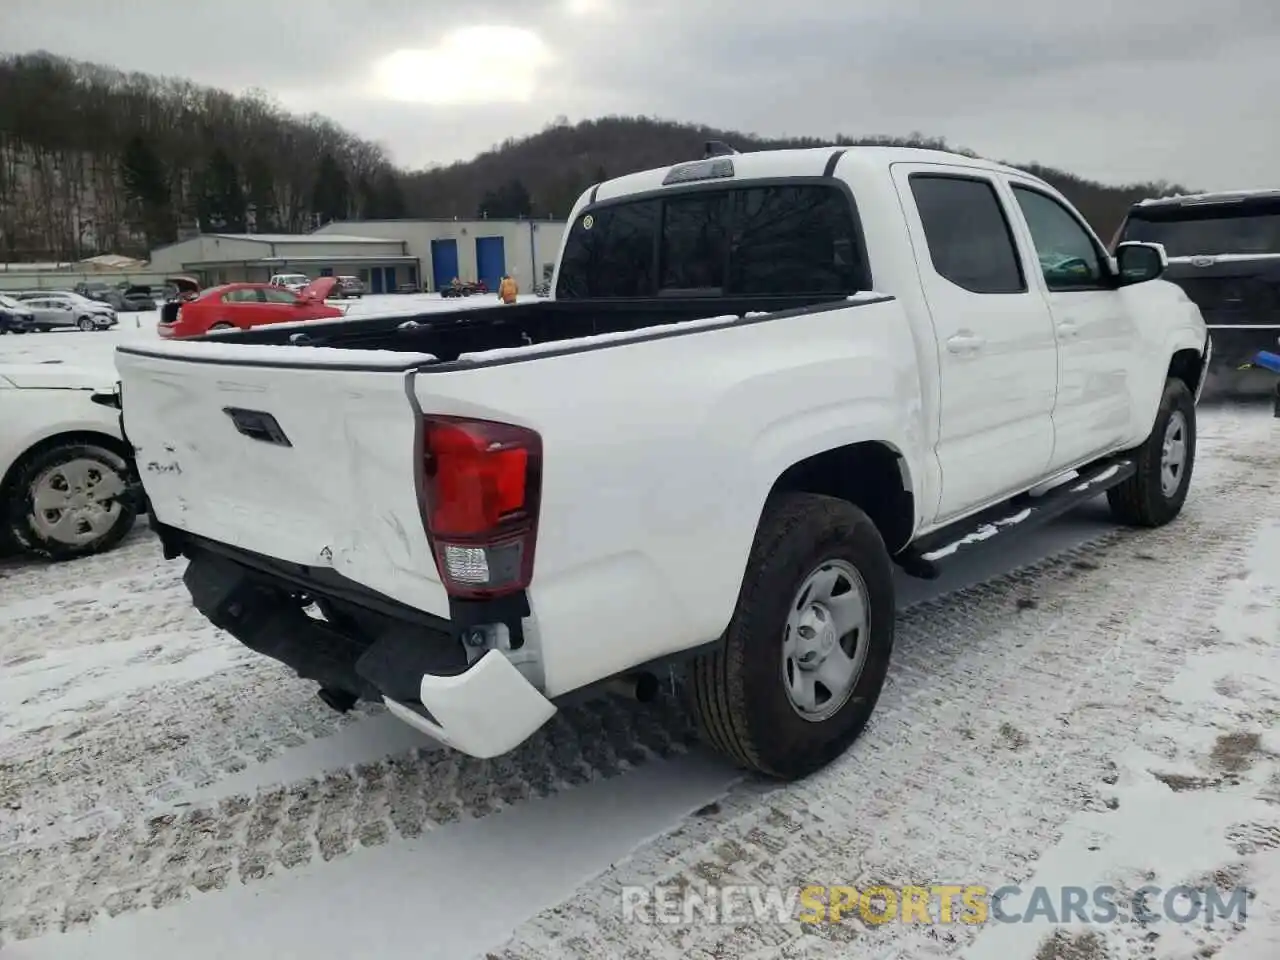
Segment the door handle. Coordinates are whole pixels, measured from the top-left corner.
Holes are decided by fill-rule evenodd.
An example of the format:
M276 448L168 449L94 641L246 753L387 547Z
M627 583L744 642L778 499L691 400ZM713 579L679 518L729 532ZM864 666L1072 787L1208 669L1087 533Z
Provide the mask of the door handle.
M954 354L961 354L975 352L981 349L985 344L985 339L968 333L958 333L949 338L946 342L948 350Z
M1071 338L1077 336L1079 331L1074 321L1070 320L1064 320L1057 324L1057 330L1062 338Z

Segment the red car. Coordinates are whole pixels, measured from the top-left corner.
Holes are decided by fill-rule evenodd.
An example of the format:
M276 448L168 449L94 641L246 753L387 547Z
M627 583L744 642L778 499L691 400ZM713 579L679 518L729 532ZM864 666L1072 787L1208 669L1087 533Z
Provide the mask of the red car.
M231 283L211 288L182 303L172 322L161 321L156 328L162 338L184 338L202 335L210 331L235 328L244 329L276 323L335 318L345 316L343 311L324 302L338 280L334 277L321 277L296 294L284 288L261 283Z

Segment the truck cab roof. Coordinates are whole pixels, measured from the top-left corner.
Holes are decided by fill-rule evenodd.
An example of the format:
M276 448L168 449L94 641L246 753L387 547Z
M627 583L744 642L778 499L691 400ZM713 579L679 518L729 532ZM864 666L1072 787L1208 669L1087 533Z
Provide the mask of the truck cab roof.
M827 147L759 151L692 159L669 166L642 171L602 182L590 193L588 202L592 204L707 180L668 180L672 170L694 164L728 160L732 165L733 175L722 178L727 185L736 180L831 176L839 170L844 177L855 178L858 172L868 174L881 171L895 163L940 163L988 172L1016 173L1027 178L1027 173L992 161L939 150L871 145L873 146Z

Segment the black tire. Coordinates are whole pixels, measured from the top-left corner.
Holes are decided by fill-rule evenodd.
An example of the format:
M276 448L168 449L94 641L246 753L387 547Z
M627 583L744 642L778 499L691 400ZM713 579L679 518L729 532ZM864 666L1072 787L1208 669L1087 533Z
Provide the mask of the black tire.
M818 770L842 754L856 740L872 714L888 670L894 638L895 608L892 564L880 534L866 514L846 501L810 494L789 493L778 496L767 505L752 548L734 615L718 649L695 658L689 666L688 689L693 711L709 743L740 766L784 780L794 780ZM786 692L782 652L787 619L799 589L811 574L830 561L844 561L860 575L868 601L869 640L866 660L847 700L828 719L814 720L802 718Z
M95 324L92 318L88 316L83 316L77 319L77 327L84 332L92 332L95 328Z
M1118 522L1126 525L1151 528L1165 525L1178 516L1186 499L1194 467L1196 444L1195 399L1184 381L1170 377L1166 382L1152 430L1146 441L1133 451L1137 467L1136 474L1109 490L1107 496L1112 517ZM1184 425L1185 458L1174 489L1167 494L1162 483L1162 466L1166 431L1176 414L1180 414Z
M117 500L119 511L112 525L98 537L81 543L71 544L51 538L37 525L34 515L34 488L39 479L50 470L78 459L96 461L104 471L115 473L126 486L131 478L127 462L116 453L98 444L71 441L47 447L29 454L20 461L4 491L3 512L7 537L21 549L49 560L64 561L103 552L113 547L130 532L136 520L137 504L132 496L124 495Z
M222 321L224 322L219 322L212 325L208 328L211 331L235 329L235 325L229 322Z

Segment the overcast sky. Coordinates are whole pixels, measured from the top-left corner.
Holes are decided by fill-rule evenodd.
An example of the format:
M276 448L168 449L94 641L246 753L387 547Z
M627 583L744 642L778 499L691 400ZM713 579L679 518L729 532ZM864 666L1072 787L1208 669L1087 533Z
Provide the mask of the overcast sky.
M39 49L134 70L181 76L232 90L265 89L290 110L321 112L365 137L381 142L402 167L468 158L508 137L535 133L559 114L573 121L609 114L645 114L770 135L901 134L920 131L999 159L1044 163L1108 182L1165 179L1207 189L1280 185L1280 128L1273 99L1280 86L1280 4L1275 0L954 0L500 0L133 0L109 5L97 0L0 0L0 48L9 53Z

